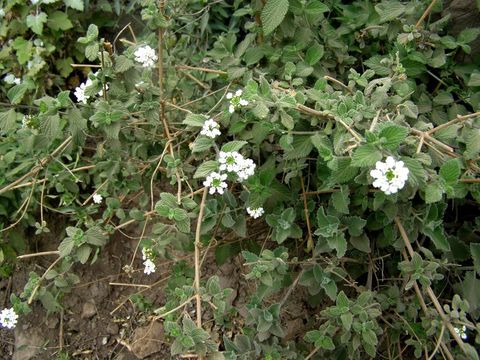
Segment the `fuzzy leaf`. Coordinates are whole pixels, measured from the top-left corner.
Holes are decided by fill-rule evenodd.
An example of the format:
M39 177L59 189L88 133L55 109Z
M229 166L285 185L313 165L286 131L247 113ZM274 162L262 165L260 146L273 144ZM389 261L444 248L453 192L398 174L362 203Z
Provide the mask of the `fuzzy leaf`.
M366 144L357 148L353 155L351 166L362 167L373 166L378 161L382 160L382 153L374 146L370 144Z
M245 141L240 141L236 140L238 141L232 141L227 143L222 146L221 150L225 152L229 152L238 151L245 145L249 142Z
M408 134L408 128L395 124L391 124L383 127L379 134L379 138L383 138L384 140L383 147L392 150L396 150L398 147L404 140Z
M274 31L281 23L285 17L287 13L289 6L289 0L268 0L263 9L262 8L261 18L263 30L265 35L268 35Z
M449 184L455 183L459 177L461 172L460 165L457 159L450 159L442 165L440 169L439 174L444 181Z
M39 35L42 35L43 29L44 24L47 22L47 16L48 15L43 12L41 12L35 15L28 15L26 19L26 23L29 28L35 33Z
M209 160L210 161L206 161L199 166L196 171L193 177L196 178L202 178L207 176L212 172L217 170L218 169L218 165L217 161Z

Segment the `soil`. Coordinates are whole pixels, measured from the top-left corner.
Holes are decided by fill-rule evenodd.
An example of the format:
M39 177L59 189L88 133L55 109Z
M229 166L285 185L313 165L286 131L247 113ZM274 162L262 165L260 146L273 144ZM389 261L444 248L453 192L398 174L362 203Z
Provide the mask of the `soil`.
M18 360L41 359L56 359L62 350L73 359L112 359L123 360L146 359L173 359L170 355L169 340L164 338L163 327L160 321L152 321L150 316L138 310L128 297L139 292L153 302L156 309L165 303L162 287L166 282L159 281L167 278L173 261L157 261L157 271L149 276L144 275L140 251L133 262L134 271L130 278L122 268L129 263L139 240L130 234L136 232L133 225L129 235L118 233L113 236L93 265L75 265L73 271L82 280L61 301L63 309L60 313L48 314L39 302L32 303L32 313L20 318L15 330L0 329L0 358ZM245 303L255 289L254 284L245 280L243 258L239 255L231 259L221 266L216 265L212 249L202 266L202 280L214 275L219 276L221 287L232 288L233 292L229 299L240 312L233 322L235 327L226 333L220 328L212 328L211 314L206 310L203 316L205 328L217 337L225 335L231 337L243 327L246 314ZM12 277L0 282L0 301L4 300L3 307L8 306L10 293L20 294L27 280L30 271L35 271L41 276L54 260L56 256L44 256L20 261ZM282 319L288 340L294 340L302 331L312 310L305 302L307 296L303 288L299 287L291 295L285 306L287 316ZM46 236L38 242L36 251L45 251L57 248L63 225L59 225L60 229ZM194 305L185 309L194 316ZM285 294L278 294L278 302ZM214 338L220 343L222 338Z

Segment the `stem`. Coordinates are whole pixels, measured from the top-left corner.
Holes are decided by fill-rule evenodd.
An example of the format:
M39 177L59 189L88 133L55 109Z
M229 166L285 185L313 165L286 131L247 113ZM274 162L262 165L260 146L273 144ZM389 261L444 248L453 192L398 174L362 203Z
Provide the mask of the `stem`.
M418 29L421 25L426 17L428 16L431 11L437 0L432 0L432 1L415 25L416 29Z
M206 186L203 190L203 193L198 216L196 227L195 240L195 275L196 309L197 315L196 319L197 323L197 327L202 328L202 311L201 307L200 284L201 273L200 264L200 251L201 244L200 240L201 234L202 220L204 212L205 204L208 192L208 188Z
M305 216L306 220L308 233L307 246L307 250L312 250L314 246L313 241L310 222L308 209L307 200L304 183L303 176L301 176L300 179L301 180L302 194L303 199Z

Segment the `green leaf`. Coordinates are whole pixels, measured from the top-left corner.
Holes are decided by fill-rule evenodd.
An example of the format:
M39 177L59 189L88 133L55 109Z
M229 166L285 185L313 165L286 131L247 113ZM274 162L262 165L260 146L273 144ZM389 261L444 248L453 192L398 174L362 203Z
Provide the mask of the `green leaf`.
M343 233L338 233L332 237L327 238L327 242L330 248L336 250L336 254L338 258L340 258L344 256L346 252L347 248L347 242Z
M75 254L78 260L81 264L85 264L87 262L92 250L93 249L89 246L85 244L81 246L76 250Z
M313 145L311 141L309 136L294 136L292 144L293 149L285 153L285 160L291 160L305 157L310 154L313 148Z
M123 55L119 55L121 56L116 57L115 62L115 72L122 73L128 70L134 66L134 62L130 59L127 57Z
M426 173L420 161L415 159L406 157L402 157L401 159L409 170L409 172L408 181L414 186L422 186L425 184L426 178Z
M69 255L73 249L74 245L73 239L69 237L67 237L60 243L58 249L60 254L58 255L63 258Z
M316 64L319 60L320 61L324 54L324 47L316 42L307 50L305 57L305 60L308 64L312 66Z
M480 72L476 71L474 71L471 75L471 76L467 85L470 87L473 87L480 86Z
M465 138L466 149L464 152L464 156L466 160L470 160L476 158L478 155L480 151L480 129L472 128L466 133Z
M474 266L475 271L479 274L480 274L480 243L470 243L470 250L471 256L473 260Z
M473 42L480 34L480 28L465 28L458 36L458 42L460 43L467 44Z
M255 103L257 104L251 110L255 117L259 119L263 119L267 117L269 113L269 108L261 101Z
M315 342L315 346L326 350L334 350L335 348L335 346L332 339L330 337L323 335Z
M348 312L346 313L341 315L340 318L343 326L346 331L350 331L353 321L353 317L352 313Z
M192 145L192 152L195 153L206 151L212 147L214 143L214 140L210 138L201 136L199 137L197 137L197 138Z
M450 251L450 244L447 238L441 225L436 224L436 222L422 228L422 232L431 239L437 249L447 252Z
M437 182L428 184L425 190L425 200L427 204L434 203L439 201L442 199L443 191L441 187Z
M185 125L191 126L194 127L203 127L204 124L206 120L206 118L204 115L198 114L193 114L189 113L183 121L182 123Z
M347 186L342 186L341 191L333 193L331 197L332 203L335 209L339 212L343 214L348 214L349 212L349 203L350 205L349 191Z
M374 166L376 162L382 160L382 154L374 145L370 144L366 144L358 147L354 153L352 159L351 166L362 167Z
M9 89L7 93L7 96L12 104L19 104L22 100L29 88L27 84L26 83L22 83L17 85L16 85Z
M99 45L97 42L93 42L89 44L88 44L85 49L85 56L86 56L88 60L93 61L97 59L99 51Z
M442 165L440 169L439 174L444 181L448 184L450 184L455 183L460 176L461 172L459 161L456 159L450 159Z
M55 12L49 14L49 16L47 22L47 26L53 30L57 31L60 30L64 30L64 31L72 28L73 26L72 22L69 20L68 15L64 12L59 11L55 11Z
M375 9L380 16L380 23L390 21L401 17L405 11L405 6L400 1L394 0L390 0L386 1L383 1L375 6Z
M107 241L107 237L98 226L94 226L85 231L84 238L86 243L97 246L103 246L105 245Z
M306 4L305 9L305 13L313 17L317 17L326 12L330 11L329 7L323 3L317 0L311 0Z
M42 35L43 29L44 24L47 22L47 16L48 15L43 12L41 12L35 15L28 15L26 19L26 23L28 27L32 29L33 32L39 35Z
M84 10L84 1L82 0L63 0L65 5L68 7L70 7L77 10L82 11Z
M232 141L225 144L221 147L221 151L227 152L231 152L238 151L245 145L249 143L246 141L241 141L235 140L237 141Z
M450 92L442 91L443 92L439 92L439 94L433 98L433 100L434 104L441 105L446 105L450 104L454 101L453 96Z
M265 35L268 35L276 29L281 23L285 17L287 13L289 6L289 0L268 0L263 9L262 8L261 18L263 30Z
M381 129L379 134L379 138L384 139L383 147L392 150L396 150L400 144L404 141L407 136L409 132L407 128L396 124L389 124Z
M0 131L7 133L8 133L17 129L16 118L17 118L17 114L14 109L14 108L11 109L5 112L0 112Z
M209 160L202 163L197 169L193 177L196 179L198 178L202 178L208 176L211 172L219 170L218 169L218 162L213 160Z

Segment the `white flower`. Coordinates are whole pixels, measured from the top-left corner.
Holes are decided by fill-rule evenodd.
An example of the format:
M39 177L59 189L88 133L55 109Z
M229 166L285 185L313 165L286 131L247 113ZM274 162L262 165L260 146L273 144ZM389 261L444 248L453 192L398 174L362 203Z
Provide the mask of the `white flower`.
M220 151L218 160L220 164L219 170L223 171L232 172L236 172L238 171L240 167L240 163L244 160L242 155L235 151L231 152L228 152Z
M147 45L145 45L140 47L136 50L134 54L135 56L135 61L141 63L143 67L152 67L158 59L154 49Z
M6 308L1 311L0 316L0 325L7 328L12 329L16 326L18 317L13 308Z
M27 128L31 126L33 124L31 123L33 116L31 115L24 115L22 119L22 128Z
M9 73L4 77L4 81L8 84L12 84L19 85L21 83L21 79L14 76L13 74Z
M92 199L95 204L101 204L101 203L103 199L102 195L98 194L97 192L96 194L94 194Z
M220 135L221 135L221 133L219 129L220 127L218 123L214 120L210 119L205 122L201 131L200 134L209 137L213 139L214 138Z
M455 327L454 329L457 334L464 340L468 339L467 338L466 330L467 330L465 325L461 327L463 328L459 328Z
M385 194L389 195L395 193L399 190L403 188L408 178L409 173L409 169L405 167L403 161L397 161L392 157L390 156L386 158L385 162L378 161L376 164L376 168L370 171L370 175L375 179L372 185L377 188L380 188Z
M75 89L74 94L76 96L77 100L77 102L81 102L82 103L87 104L87 102L90 97L90 96L85 95L85 91L88 86L92 85L92 80L89 78L87 78L86 82L81 84Z
M227 188L227 183L224 181L227 179L227 175L215 172L211 172L203 183L203 185L210 188L209 191L210 194L215 194L215 192L219 192L217 193L222 194L224 193L224 189Z
M239 163L237 173L238 176L240 181L243 181L247 179L254 174L254 173L256 166L252 159L246 158L248 159L244 159Z
M244 92L240 89L235 92L235 94L231 93L232 92L227 93L226 98L230 100L229 108L228 109L229 113L233 113L237 110L241 108L242 106L246 106L250 103L245 99L241 98L242 93Z
M143 263L144 267L145 265L144 272L145 274L149 275L155 272L156 268L156 267L154 263L151 259L146 259Z
M0 8L0 17L4 17L5 16L5 12L3 8Z
M31 0L32 5L35 5L41 2L41 0Z
M256 219L260 217L264 214L264 209L261 207L254 209L247 207L246 211L252 218Z

